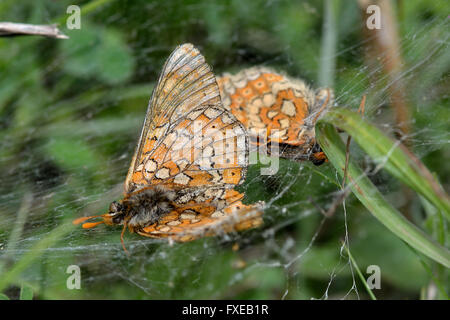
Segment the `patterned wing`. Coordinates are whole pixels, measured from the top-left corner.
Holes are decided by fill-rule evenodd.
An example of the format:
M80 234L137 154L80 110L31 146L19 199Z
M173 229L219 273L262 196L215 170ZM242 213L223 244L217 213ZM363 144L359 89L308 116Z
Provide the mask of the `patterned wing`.
M186 241L200 237L233 230L240 230L260 225L262 221L262 204L244 205L241 200L245 196L232 188L243 182L248 164L248 137L244 127L231 112L223 107L220 100L220 92L214 76L204 58L192 45L184 45L177 48L167 61L151 99L142 133L126 182L126 193L138 193L150 185L161 185L176 192L173 211L159 218L157 223L134 230L141 235L157 238L167 237L175 240Z
M143 158L142 167L134 174L134 180L138 182L156 184L175 184L179 186L188 187L223 185L230 187L240 184L244 181L246 169L248 165L248 138L245 130L241 123L228 111L219 105L210 106L195 109L189 112L169 130L167 136L163 137L160 145Z
M186 129L184 133L192 131L191 119L195 118L194 110L207 116L207 110L215 106L219 109L224 109L220 105L220 95L214 74L199 51L191 44L185 44L176 48L167 60L151 97L142 131L125 183L125 192L128 193L141 187L153 183L157 183L167 178L158 179L158 176L165 177L166 169L170 168L172 172L169 176L174 172L176 163L169 163L165 156L168 152L172 143L171 139L184 137L181 129ZM216 119L226 121L230 118L235 121L233 116L224 111ZM181 171L182 167L176 169Z
M173 240L182 242L189 241L206 236L210 236L257 227L263 223L262 218L262 202L250 205L244 205L241 201L244 195L234 190L217 187L209 187L205 188L191 188L186 190L176 201L180 207L162 218L157 222L136 232L141 235L154 238L169 238Z
M221 186L225 188L231 188L243 182L248 164L248 138L245 130L241 123L228 111L219 104L208 106L201 106L186 113L184 117L171 124L165 136L161 137L158 144L147 152L144 147L144 153L136 169L133 173L130 190L138 189L142 186L159 184L172 185L177 188L182 187L215 186Z
M314 125L320 112L332 105L332 92L327 89L322 89L315 92L303 82L278 73L270 69L261 67L255 67L241 71L235 75L226 74L218 79L223 104L245 125L251 135L264 135L266 131L270 130L270 139L279 143L294 146L304 145L310 137L314 135Z

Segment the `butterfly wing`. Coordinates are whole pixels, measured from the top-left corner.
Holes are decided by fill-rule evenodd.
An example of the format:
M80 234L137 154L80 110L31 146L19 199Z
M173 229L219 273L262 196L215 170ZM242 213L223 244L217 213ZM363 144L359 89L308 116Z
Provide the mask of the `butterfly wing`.
M125 183L125 193L131 192L140 186L152 182L147 179L143 179L143 165L152 166L145 161L150 158L149 153L164 153L163 138L169 136L169 131L173 129L174 125L179 125L188 112L195 110L204 110L209 106L220 105L220 95L214 74L199 51L191 44L185 44L176 48L165 63L161 74L152 94L149 104L144 124L130 167Z
M157 222L138 231L140 235L153 238L170 238L174 240L183 242L193 240L201 237L222 234L234 231L239 231L260 226L262 223L262 202L250 205L244 205L241 201L244 195L234 190L228 189L210 187L208 188L190 188L179 200L180 208L171 212Z
M245 69L234 75L226 74L218 79L223 104L245 125L251 135L264 135L266 131L270 130L270 139L281 144L287 144L293 146L299 146L306 143L302 130L311 130L315 124L314 119L324 102L331 106L331 97L325 95L331 91L320 90L317 94L302 81L278 73L270 69L262 67L255 67L249 69Z
M196 108L189 112L179 121L173 124L166 136L161 138L161 143L142 157L142 161L133 175L133 183L138 185L159 184L173 184L184 187L211 186L217 186L232 187L243 182L248 164L248 138L245 130L232 114L219 105Z

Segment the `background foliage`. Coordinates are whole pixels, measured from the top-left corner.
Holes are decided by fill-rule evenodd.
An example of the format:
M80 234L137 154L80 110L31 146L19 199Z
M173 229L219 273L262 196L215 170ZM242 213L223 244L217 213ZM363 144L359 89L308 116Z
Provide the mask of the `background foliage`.
M268 203L264 227L225 239L203 239L190 243L172 246L127 235L132 258L126 259L119 242L119 230L103 227L93 230L70 230L38 250L34 246L62 224L80 216L105 211L111 200L118 198L143 119L152 87L166 58L176 45L190 41L198 47L218 74L262 63L303 79L315 87L333 82L339 107L356 110L362 95L368 95L366 117L392 137L396 134L388 89L390 84L381 67L367 62L378 57L368 46L361 12L356 1L333 1L336 29L335 71L331 70L329 79L322 78L324 8L322 1L176 1L127 1L123 0L75 1L82 9L81 30L65 30L66 7L74 1L25 1L3 0L0 4L0 20L41 24L59 22L70 40L59 40L27 37L0 38L0 234L1 272L5 272L35 249L35 256L2 292L15 299L24 283L40 299L83 298L119 299L166 298L278 298L369 298L341 248L341 240L348 235L352 255L363 273L369 265L379 265L382 271L382 288L373 292L380 299L435 297L435 281L448 284L448 272L418 255L370 215L353 195L331 217L325 220L317 207L326 208L335 200L340 181L330 163L319 166L282 160L280 170L274 177L260 177L258 166L251 166L245 186L248 202L264 200ZM450 66L448 1L396 1L395 15L398 20L404 67L402 76L411 113L410 148L449 191L449 76ZM381 170L369 177L393 205L442 244L448 245L447 229L438 212L419 196L410 193L396 180ZM72 264L81 265L82 290L67 290L65 269ZM364 169L375 166L353 143L350 154ZM239 243L239 251L231 250L234 243Z

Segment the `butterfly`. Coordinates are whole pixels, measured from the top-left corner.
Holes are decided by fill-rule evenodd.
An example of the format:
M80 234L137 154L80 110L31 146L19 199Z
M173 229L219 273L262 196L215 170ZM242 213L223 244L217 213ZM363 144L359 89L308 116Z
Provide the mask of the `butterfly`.
M258 137L265 137L265 143L277 143L279 147L279 157L297 160L311 160L314 164L319 165L325 162L327 158L316 141L314 127L320 115L324 114L333 104L333 91L327 87L316 90L311 89L304 81L292 78L265 67L253 67L241 71L234 75L227 73L218 78L222 101L225 107L229 109L238 120L242 122L249 132L252 146L256 147L259 143Z
M177 241L188 241L203 237L260 226L262 222L262 214L263 202L246 205L242 203L244 194L234 189L244 181L248 164L249 139L245 128L233 114L222 105L216 78L206 60L192 44L183 44L175 49L166 61L151 97L140 137L125 180L123 200L111 203L108 214L80 218L74 221L75 225L84 221L83 228L90 228L102 223L122 226L121 242L125 250L123 238L126 229L143 236L154 238L167 238ZM92 222L84 222L99 216L102 221Z

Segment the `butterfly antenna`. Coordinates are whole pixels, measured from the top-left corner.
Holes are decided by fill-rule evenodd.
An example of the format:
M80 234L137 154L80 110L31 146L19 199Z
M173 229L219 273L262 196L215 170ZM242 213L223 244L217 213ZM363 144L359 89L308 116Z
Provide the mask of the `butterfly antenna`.
M313 121L314 125L315 124L318 118L325 109L327 107L329 100L330 95L330 91L328 87L326 90L327 90L327 96L325 101L322 105L319 111L316 115Z
M73 220L73 222L72 223L76 225L81 223L87 220L93 219L94 218L103 217L107 214L103 214L101 215L97 215L93 216L83 217ZM93 222L82 223L82 228L85 229L92 228L100 224L104 223L104 219L103 221Z

